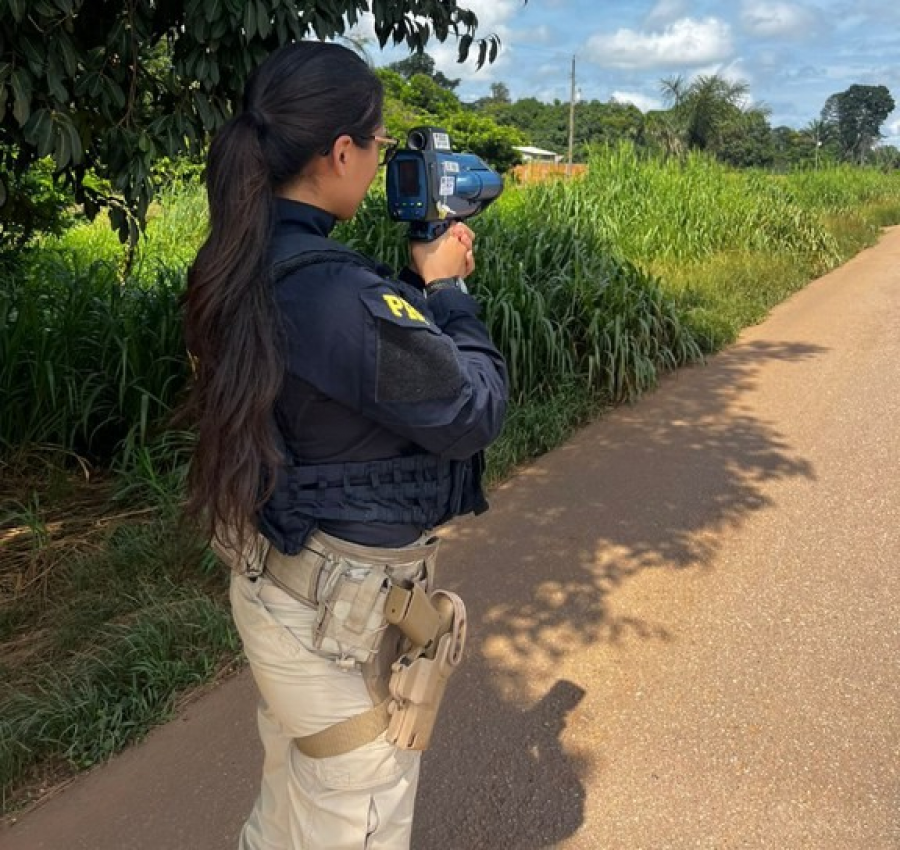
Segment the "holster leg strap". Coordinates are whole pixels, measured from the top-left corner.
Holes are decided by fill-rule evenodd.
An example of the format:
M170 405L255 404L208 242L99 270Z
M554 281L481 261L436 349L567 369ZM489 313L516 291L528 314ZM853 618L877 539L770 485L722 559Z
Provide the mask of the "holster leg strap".
M309 758L323 758L346 754L373 741L388 728L390 717L388 708L390 700L385 700L367 711L342 721L310 735L294 738L294 744L301 753Z

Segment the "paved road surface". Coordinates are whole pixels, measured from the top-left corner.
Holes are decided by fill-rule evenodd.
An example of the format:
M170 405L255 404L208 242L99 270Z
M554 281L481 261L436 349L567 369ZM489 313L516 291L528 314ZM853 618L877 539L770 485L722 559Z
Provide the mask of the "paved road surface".
M474 632L466 666L455 679L436 744L425 758L414 850L731 850L900 850L900 432L896 423L900 386L900 227L874 248L790 300L705 367L682 371L637 405L609 414L502 487L489 514L450 529L443 559L444 582L467 598ZM223 850L230 847L254 794L259 758L252 721L253 686L243 674L210 693L140 745L53 798L0 835L2 850Z

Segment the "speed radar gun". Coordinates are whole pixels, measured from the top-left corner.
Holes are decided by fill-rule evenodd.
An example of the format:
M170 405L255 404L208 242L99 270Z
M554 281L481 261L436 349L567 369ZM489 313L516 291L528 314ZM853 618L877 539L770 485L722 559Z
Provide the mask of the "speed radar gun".
M420 127L409 131L406 147L398 150L387 165L387 200L389 215L395 221L408 222L410 239L425 242L432 241L444 233L452 223L478 214L500 195L503 189L503 178L476 155L469 153L453 153L449 133L437 127Z

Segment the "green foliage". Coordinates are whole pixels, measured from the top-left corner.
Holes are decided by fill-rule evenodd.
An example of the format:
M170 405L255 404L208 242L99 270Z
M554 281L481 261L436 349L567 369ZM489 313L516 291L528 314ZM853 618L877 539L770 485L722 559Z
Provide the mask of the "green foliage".
M575 182L571 189L556 188L572 222L585 222L630 260L652 263L662 260L687 261L723 251L792 251L828 264L836 261L836 247L822 223L793 201L774 179L759 172L737 172L702 154L693 153L681 160L642 157L632 145L624 145L592 159L586 180Z
M440 87L449 90L454 90L458 87L461 80L459 78L453 79L447 77L441 72L436 70L434 58L424 52L412 52L408 58L389 64L387 69L398 74L408 80L417 75L424 75L430 78Z
M637 107L626 103L592 101L575 103L574 161L587 162L593 150L629 141L647 153L681 157L689 150L705 150L728 164L740 168L771 168L782 172L794 169L825 167L842 159L835 98L827 120L818 121L801 130L769 126L767 107L749 103L747 84L731 82L715 74L688 81L678 77L661 81L663 90L672 104L669 109L642 113ZM520 131L527 143L565 155L568 147L569 125L569 103L557 100L548 104L530 96L513 102L504 84L494 84L491 95L469 104L470 109ZM874 106L888 107L893 103L881 97L887 89L877 85L870 103L854 112L857 121L874 115L879 125L884 116ZM886 168L896 167L892 153L875 149L879 164ZM869 152L879 133L868 132ZM860 103L859 87L853 87L853 104Z
M525 141L522 135L514 128L500 126L490 119L470 112L457 112L446 117L442 124L450 133L455 149L475 153L502 173L522 161L514 146L523 145Z
M544 103L535 98L525 98L511 103L505 103L491 99L479 101L472 105L473 109L494 119L498 124L516 129L522 136L526 144L561 153L567 151L569 105L558 102L551 104ZM583 130L580 120L584 111L581 103L576 109L576 138L582 141L591 142L591 137ZM581 147L579 144L578 161L581 161Z
M191 0L181 3L136 0L120 4L94 0L0 0L0 153L6 152L0 165L0 222L13 228L22 203L4 205L5 196L19 189L19 178L35 160L50 156L90 218L101 205L111 206L111 220L121 236L134 238L147 213L153 192L152 167L161 158L197 154L238 103L248 74L273 48L312 34L321 39L339 36L370 8L369 0L334 0L302 3L279 0ZM475 41L477 17L454 0L411 0L374 5L375 31L382 46L390 41L420 52L429 40L458 37L461 57L477 46L479 64L496 56L498 42L494 36ZM110 193L97 192L84 178L90 170L109 183Z
M36 231L58 235L73 221L71 206L74 200L69 190L55 177L52 160L46 157L31 163L25 170L18 172L9 166L12 156L12 149L0 147L0 205L4 210L0 217L0 256L18 251Z
M402 141L413 127L427 125L441 126L450 133L455 149L475 153L501 172L521 161L513 146L523 144L523 136L513 128L499 125L487 116L465 111L455 94L442 88L431 77L418 73L405 79L397 72L388 68L377 71L385 87L385 122L389 132Z
M183 271L161 267L151 285L145 286L134 280L121 281L115 264L104 260L87 262L71 254L40 252L28 266L2 269L3 285L0 291L0 393L6 401L0 410L0 450L7 455L20 446L51 443L108 464L126 438L143 443L149 439L169 411L186 378L179 299L183 286Z
M748 101L749 87L745 82L734 82L715 74L699 76L689 83L679 76L662 80L663 94L673 103L669 117L670 126L678 133L684 149L709 151L730 164L738 166L767 166L773 160L772 141L767 120L768 111L765 107L751 105Z
M565 201L566 183L531 186L507 196L488 210L479 225L479 237L483 244L475 291L482 303L485 321L508 361L513 397L518 403L552 396L560 383L584 387L584 391L611 404L634 398L654 385L660 373L698 358L701 352L679 321L677 309L662 292L656 280L623 258L618 248L582 218L572 218L572 209Z
M41 759L60 757L79 770L100 763L127 744L134 741L172 711L177 693L208 680L226 657L234 655L238 645L226 606L197 589L156 582L154 586L136 587L123 608L130 612L116 615L107 598L94 597L101 605L65 612L63 623L70 627L66 630L55 624L56 635L69 643L52 663L39 664L28 671L24 682L19 676L14 683L6 680L0 688L0 773L3 779L0 791L4 799L14 783ZM86 603L89 597L80 595L79 602Z
M881 136L881 127L895 106L894 100L886 86L851 85L847 90L829 97L822 111L822 122L838 143L841 156L847 160L860 163L864 162Z
M408 80L402 95L404 102L413 108L421 112L428 113L438 118L458 111L461 107L459 99L450 91L443 88L431 78L423 74L416 74Z
M873 150L872 164L885 170L893 170L900 169L900 149L894 146L888 145L879 145Z
M718 159L734 167L741 168L767 168L774 164L776 156L775 138L765 116L761 112L737 113L729 120L724 121L719 131L718 138L713 150Z

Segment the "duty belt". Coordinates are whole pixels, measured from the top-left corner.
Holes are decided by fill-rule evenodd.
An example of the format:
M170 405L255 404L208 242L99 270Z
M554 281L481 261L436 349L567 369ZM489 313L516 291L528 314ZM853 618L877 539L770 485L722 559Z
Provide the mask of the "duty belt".
M301 603L313 608L318 608L319 591L325 584L332 570L342 559L360 567L383 567L383 573L397 583L426 577L419 574L424 566L429 584L433 584L438 539L433 537L416 544L400 548L371 547L336 538L321 531L315 531L305 542L303 550L297 555L286 555L271 547L265 560L264 573L276 586Z

